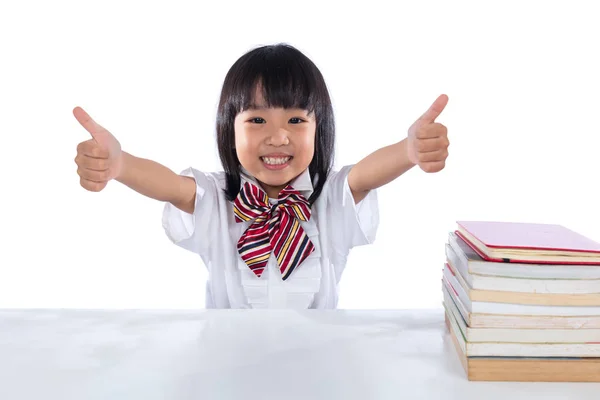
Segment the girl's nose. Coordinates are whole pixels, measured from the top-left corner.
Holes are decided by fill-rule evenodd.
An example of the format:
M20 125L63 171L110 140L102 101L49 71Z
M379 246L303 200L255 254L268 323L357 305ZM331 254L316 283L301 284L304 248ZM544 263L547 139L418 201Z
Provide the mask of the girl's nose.
M273 146L281 146L289 144L289 140L288 133L285 129L276 129L269 135L268 140L268 144L272 145Z

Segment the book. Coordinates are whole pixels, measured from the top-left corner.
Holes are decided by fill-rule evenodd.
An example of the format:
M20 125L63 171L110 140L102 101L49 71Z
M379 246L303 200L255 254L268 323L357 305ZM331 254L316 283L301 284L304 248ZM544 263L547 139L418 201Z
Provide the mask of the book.
M456 354L469 381L539 382L600 382L600 358L579 358L519 357L467 357L464 352L465 339L454 331L446 315L445 320L446 327L449 333L449 337Z
M447 313L452 314L456 321L467 342L498 342L521 343L584 343L595 342L600 343L600 329L557 329L531 328L527 329L511 328L497 328L487 327L473 328L469 326L463 315L454 301L447 291L444 291L444 298L443 305Z
M455 270L448 262L444 266L443 274L451 281L455 280L467 294L470 300L474 301L533 305L558 306L600 306L600 293L585 293L581 294L557 293L535 293L491 290L473 289L465 280L462 275Z
M596 306L556 306L506 303L472 300L453 274L444 274L442 281L449 291L453 291L465 307L468 312L475 313L497 314L520 315L572 316L600 316L600 307Z
M447 247L450 247L458 259L457 266L461 271L465 270L474 275L496 277L503 277L529 279L561 279L565 280L569 279L578 282L582 280L600 279L600 266L594 265L579 265L573 264L567 265L557 264L511 263L491 261L485 260L470 246L454 232L449 232Z
M509 262L524 262L566 264L591 264L600 265L600 244L580 234L560 225L515 222L475 221L457 221L458 226L456 233L484 259L488 261Z
M462 341L458 341L461 346L462 353L469 357L474 356L497 357L575 357L579 358L588 357L600 358L600 343L521 343L499 342L470 342L465 339L465 334L460 328L454 315L446 310L445 314L457 338L462 337Z
M443 283L442 290L445 296L449 296L453 301L459 311L469 327L476 328L536 329L600 329L600 316L577 315L573 316L549 315L529 315L507 314L498 313L496 314L471 312L462 302L458 296Z
M469 267L464 254L458 253L448 244L445 245L446 262L455 270L458 271L469 286L474 289L485 290L510 291L528 293L573 294L600 293L600 279L560 279L552 278L548 279L538 278L518 278L499 276L488 276L470 272Z

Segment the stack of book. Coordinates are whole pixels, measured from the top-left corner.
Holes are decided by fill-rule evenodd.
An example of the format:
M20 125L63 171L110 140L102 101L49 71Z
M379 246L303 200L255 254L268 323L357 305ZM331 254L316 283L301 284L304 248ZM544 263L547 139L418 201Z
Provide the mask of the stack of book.
M525 381L600 382L600 244L560 225L475 221L458 221L456 231L449 233L442 282L446 323L454 346L469 380L488 381Z

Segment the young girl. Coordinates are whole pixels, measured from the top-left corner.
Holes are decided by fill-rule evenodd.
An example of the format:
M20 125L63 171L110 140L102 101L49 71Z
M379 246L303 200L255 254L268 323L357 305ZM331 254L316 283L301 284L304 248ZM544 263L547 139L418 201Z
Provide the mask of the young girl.
M112 178L146 196L165 202L162 222L167 235L176 244L199 255L208 269L209 277L206 289L206 308L336 308L338 300L338 285L351 248L374 242L379 220L376 189L401 175L415 165L427 172L435 172L444 168L449 146L446 127L434 121L444 108L448 100L444 94L410 127L404 140L378 150L356 164L332 171L335 130L332 105L324 79L315 64L299 51L288 45L279 44L257 48L243 55L231 68L225 78L218 108L216 128L219 153L224 172L204 173L190 167L179 175L160 164L123 152L116 138L77 106L73 111L74 115L93 138L78 145L76 159L81 186L90 191L101 191Z

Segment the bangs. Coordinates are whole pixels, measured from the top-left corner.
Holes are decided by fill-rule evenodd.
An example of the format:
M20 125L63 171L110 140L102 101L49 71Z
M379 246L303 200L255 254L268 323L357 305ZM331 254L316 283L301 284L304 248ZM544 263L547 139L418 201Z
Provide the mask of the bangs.
M318 100L315 95L321 92L318 83L318 78L314 73L314 69L303 59L298 57L296 53L283 48L278 51L270 51L260 52L249 58L240 67L232 88L230 99L236 114L249 109L259 109L264 107L285 108L283 109L296 108L306 110L309 114L321 108Z

